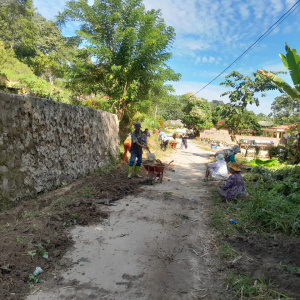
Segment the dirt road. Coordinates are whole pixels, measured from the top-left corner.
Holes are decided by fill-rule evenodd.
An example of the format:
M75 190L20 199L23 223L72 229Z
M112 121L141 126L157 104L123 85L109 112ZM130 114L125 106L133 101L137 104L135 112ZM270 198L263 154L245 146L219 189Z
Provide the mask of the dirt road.
M118 201L116 206L112 206L107 209L111 211L110 217L104 223L88 227L77 226L70 232L76 244L64 259L70 267L66 270L54 273L54 278L41 285L39 290L33 294L28 296L26 300L87 299L164 299L168 300L177 299L231 299L225 292L226 287L221 278L218 259L215 254L216 250L212 231L208 224L209 219L207 214L210 204L208 187L202 180L209 153L201 150L194 144L190 143L187 150L172 150L164 162L175 161L171 166L175 171L170 170L165 172L162 184L158 183L153 186L143 186L141 194L137 196L130 195ZM139 185L139 179L132 179L132 185Z

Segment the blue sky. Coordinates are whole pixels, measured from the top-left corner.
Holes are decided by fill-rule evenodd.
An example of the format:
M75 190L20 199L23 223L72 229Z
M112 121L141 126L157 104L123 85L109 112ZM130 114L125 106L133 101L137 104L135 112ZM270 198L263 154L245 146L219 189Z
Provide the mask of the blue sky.
M190 92L197 92L226 68L298 1L296 0L169 0L144 0L146 9L160 9L167 25L175 27L176 39L171 50L173 57L168 63L175 71L182 74L180 82L172 83L178 95ZM245 75L249 75L259 69L265 69L271 71L285 70L278 53L286 54L284 47L286 42L300 54L300 7L298 7L252 50L210 85L196 95L210 101L217 100L229 101L224 97L219 96L226 91L225 87L219 85L227 74L235 70ZM64 9L65 0L33 0L35 8L47 19L53 19L56 14ZM262 112L266 114L270 113L271 104L276 96L281 94L277 92L269 92L267 98L260 98L260 107L251 106L247 108L257 113ZM63 29L63 34L71 36L75 26L67 23L67 27ZM282 76L285 80L289 81L289 76ZM94 1L89 0L90 4Z

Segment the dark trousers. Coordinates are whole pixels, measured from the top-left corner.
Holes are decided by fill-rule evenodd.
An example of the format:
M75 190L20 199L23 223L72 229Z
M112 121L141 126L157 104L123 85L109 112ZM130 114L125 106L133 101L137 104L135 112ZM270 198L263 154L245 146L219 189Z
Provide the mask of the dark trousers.
M167 146L169 142L169 140L165 140L167 141L162 141L161 144L161 149L164 151L166 151Z
M187 139L182 139L181 148L181 150L184 146L187 150L188 145L187 147Z

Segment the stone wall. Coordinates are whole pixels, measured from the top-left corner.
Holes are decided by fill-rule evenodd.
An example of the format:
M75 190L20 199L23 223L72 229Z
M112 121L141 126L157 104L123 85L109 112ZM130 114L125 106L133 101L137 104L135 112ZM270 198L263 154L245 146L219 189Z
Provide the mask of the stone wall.
M117 116L107 112L69 105L50 100L24 96L0 93L0 211L2 206L11 205L15 202L41 192L50 190L70 182L79 177L94 171L104 165L109 164L112 158L117 156L119 152L119 126Z

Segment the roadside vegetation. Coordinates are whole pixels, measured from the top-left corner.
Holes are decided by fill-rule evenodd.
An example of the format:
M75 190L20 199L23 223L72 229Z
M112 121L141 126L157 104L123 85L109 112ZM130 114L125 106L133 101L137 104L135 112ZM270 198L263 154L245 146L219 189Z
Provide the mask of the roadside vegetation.
M226 88L219 99L209 101L190 92L183 95L176 95L171 83L180 80L181 75L170 68L168 62L172 56L171 47L175 39L175 29L165 24L160 11L147 11L142 1L98 0L91 5L82 1L70 1L56 17L56 22L47 19L35 11L32 0L4 1L0 8L0 90L27 95L31 95L71 104L102 110L117 114L120 122L120 131L129 129L135 121L145 122L149 128L157 128L169 120L181 120L185 125L198 131L213 126L231 129L233 139L237 131L246 129L252 131L261 132L259 121L267 121L277 125L286 125L299 123L299 69L299 59L295 49L286 46L287 56L281 55L282 60L292 75L294 87L289 86L274 73L268 71L260 70L250 75L234 71L226 76L225 81L220 84ZM249 104L259 104L266 91L279 89L283 94L275 98L269 115L257 114L247 110ZM81 23L73 37L63 37L62 28L71 24L75 20ZM221 99L227 94L231 102L225 104ZM109 28L115 28L112 35Z
M143 128L155 129L164 128L165 121L181 119L185 126L199 130L213 127L230 129L233 142L238 130L247 129L261 133L260 121L268 121L275 125L297 125L290 129L288 144L269 148L270 161L254 160L246 163L254 168L243 176L251 197L231 202L224 202L216 196L215 207L211 222L218 230L223 241L219 246L220 256L233 265L245 258L242 249L237 249L232 241L237 237L259 236L260 241L270 240L270 251L275 251L272 243L279 243L287 238L299 240L300 232L300 81L300 58L295 49L286 44L286 55L280 54L283 63L290 75L294 86L290 86L275 73L260 69L249 76L235 71L228 74L221 85L230 89L219 97L228 95L230 102L226 104L219 99L210 102L191 93L175 96L173 87L166 83L179 80L181 75L170 68L167 64L172 56L170 50L175 38L174 28L165 24L160 11L146 11L141 0L132 1L110 0L105 1L95 0L91 6L87 1L68 1L66 7L57 17L57 23L47 20L35 11L31 0L3 1L0 10L0 87L2 91L36 96L62 102L106 111L117 114L120 124L121 147L134 122L143 122ZM228 273L228 279L238 299L290 299L285 294L287 290L280 292L281 286L269 277L254 279L253 273L249 274L242 269L237 272L231 269ZM247 110L249 104L259 105L261 96L276 88L283 94L275 98L269 115L253 113ZM58 217L56 226L63 227L78 223L78 210L75 206L73 216L61 215L60 209L66 209L70 204L64 195L54 203L60 208L52 214ZM31 258L37 259L39 253L51 252L47 244L39 235L31 246ZM80 22L81 26L74 37L63 37L60 28L75 20ZM298 274L300 265L288 261L275 266L284 273ZM157 137L151 132L150 147L158 159L163 157ZM92 181L90 185L82 189L82 193L91 194L91 198L101 195L97 182ZM13 216L14 227L9 224L9 220L1 225L4 233L17 228L20 216ZM45 213L29 206L26 222ZM32 275L29 281L33 285L38 279ZM17 243L22 244L22 235L16 237ZM238 221L235 225L229 223L230 218ZM126 165L122 163L122 172L126 173ZM210 151L201 141L199 146ZM9 265L3 272L11 272ZM89 203L80 203L89 208ZM114 28L113 34L109 28Z
M220 239L219 252L219 257L228 263L228 269L226 278L238 299L298 299L293 297L289 298L289 292L293 294L296 290L290 289L282 288L282 283L275 277L271 273L265 272L263 278L258 278L253 270L244 268L242 272L239 268L235 269L232 266L243 257L247 256L248 250L244 249L240 249L238 244L234 243L237 238L246 240L255 236L255 242L249 244L248 247L256 247L256 243L261 243L261 253L250 257L254 260L264 256L265 247L270 247L266 250L270 258L274 250L274 245L277 246L284 240L286 241L295 240L295 245L289 247L299 247L300 241L300 165L277 164L276 166L267 166L257 165L247 172L243 174L246 186L250 196L246 198L233 201L223 201L217 194L215 195L214 210L211 217L211 224L218 230ZM300 270L299 265L293 261L285 265L279 261L270 266L278 269L278 272L286 273L293 277L298 275ZM289 257L289 252L284 255L277 255L283 259ZM232 219L238 223L234 225L228 221Z

